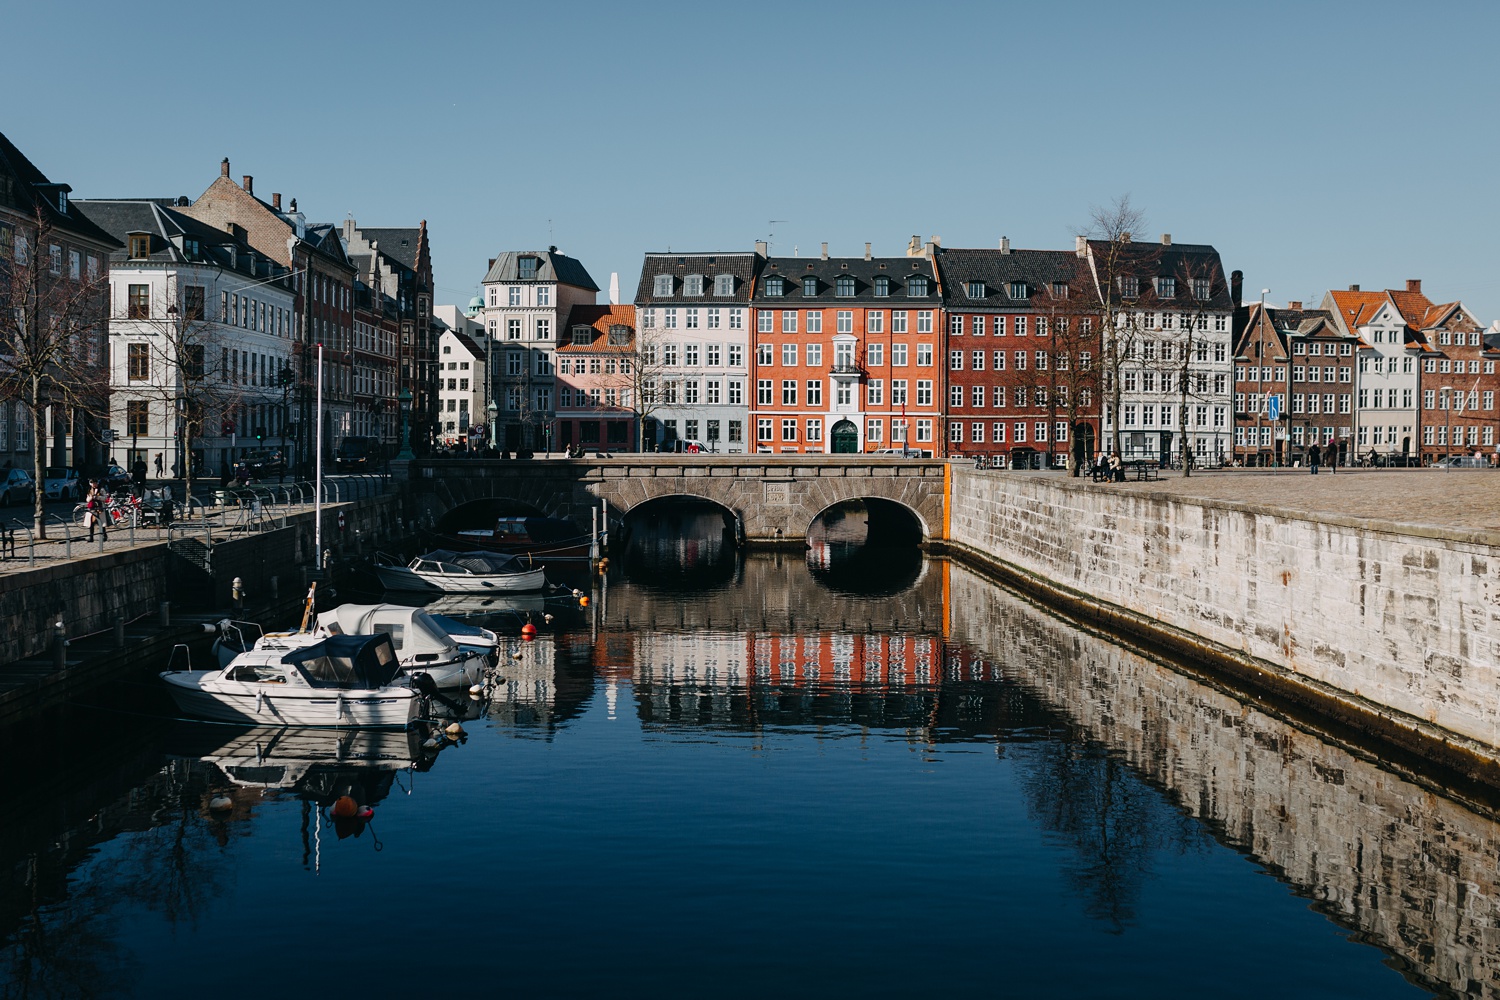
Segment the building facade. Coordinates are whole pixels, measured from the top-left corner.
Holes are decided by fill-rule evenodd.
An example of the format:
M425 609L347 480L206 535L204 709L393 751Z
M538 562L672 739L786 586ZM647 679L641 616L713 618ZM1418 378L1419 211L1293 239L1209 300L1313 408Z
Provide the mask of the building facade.
M1348 464L1354 458L1355 420L1354 406L1361 341L1343 331L1327 310L1304 309L1302 302L1292 301L1284 309L1255 304L1248 309L1243 327L1236 334L1234 381L1235 439L1233 454L1239 465L1258 466L1306 462L1311 447L1318 444L1323 463Z
M283 372L293 357L295 296L289 271L238 238L184 215L171 199L82 201L90 215L123 244L109 261L111 406L110 423L116 432L112 457L128 468L139 458L154 472L159 460L164 474L180 476L191 453L193 475L212 475L229 467L251 449L291 449Z
M599 288L581 263L551 247L544 251L511 251L492 259L483 281L485 334L494 342L492 383L495 387L499 427L499 447L507 451L545 449L553 439L557 388L554 366L560 328L574 307L595 304Z
M485 366L485 349L468 330L445 328L438 335L438 444L443 447L461 446L482 451L489 443L489 430L484 380Z
M28 336L23 330L25 314L14 311L0 321L0 370L21 374L34 363L45 366L47 379L56 378L64 390L33 419L31 393L21 384L0 385L0 461L29 470L41 465L74 465L87 472L99 469L107 458L108 389L107 342L109 300L106 260L120 244L72 202L70 185L52 181L0 133L0 257L6 298L36 301L46 313L72 328L65 341L51 334Z
M556 355L557 381L556 432L550 443L558 449L579 448L591 453L602 451L637 451L644 439L639 432L637 398L656 389L645 384L654 377L650 366L642 368L636 326L637 309L629 305L578 305L571 310Z
M1420 363L1426 348L1418 332L1410 329L1400 310L1386 292L1365 292L1357 284L1344 291L1329 291L1320 307L1332 316L1340 332L1359 341L1356 377L1355 448L1360 458L1389 463L1415 462L1418 451L1418 399Z
M660 398L639 413L644 417L645 448L672 446L674 441L697 442L708 452L743 453L747 448L751 294L765 258L761 253L645 254L635 301L640 326L639 343L655 360L652 366L661 383Z
M934 455L944 454L940 431L944 415L946 385L938 354L943 347L943 305L931 242L924 247L914 237L906 257L874 257L867 248L865 257L828 257L825 244L820 258L767 257L751 295L755 349L749 363L754 392L749 401L755 451L769 453L854 453L904 447Z
M946 435L948 453L1019 468L1050 467L1095 454L1099 427L1097 302L1085 261L1074 251L1013 250L1004 238L997 249L940 248L936 256L945 310L944 358L947 366Z
M1420 279L1409 279L1404 290L1391 290L1387 293L1411 329L1419 335L1424 349L1418 378L1419 452L1424 464L1448 456L1475 456L1484 451L1494 456L1496 443L1496 393L1500 388L1494 364L1500 355L1492 344L1486 343L1484 327L1460 301L1435 304L1423 293Z

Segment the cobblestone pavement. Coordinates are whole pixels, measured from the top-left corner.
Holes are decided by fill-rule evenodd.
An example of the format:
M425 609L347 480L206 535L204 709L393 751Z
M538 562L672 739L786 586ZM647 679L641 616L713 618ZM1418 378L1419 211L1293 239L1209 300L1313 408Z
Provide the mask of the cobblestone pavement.
M1341 469L1334 475L1324 468L1315 477L1305 469L1278 469L1203 471L1184 479L1180 473L1166 472L1160 481L1100 485L1101 489L1174 494L1185 497L1244 502L1311 514L1334 512L1350 516L1439 527L1500 530L1500 470L1370 469Z

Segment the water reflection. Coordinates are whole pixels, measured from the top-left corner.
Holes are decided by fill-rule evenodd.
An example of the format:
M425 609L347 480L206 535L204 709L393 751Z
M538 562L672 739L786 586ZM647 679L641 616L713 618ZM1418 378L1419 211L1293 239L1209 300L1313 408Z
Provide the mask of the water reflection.
M623 565L636 579L649 580L666 587L707 587L723 585L733 579L736 562L735 526L732 514L723 508L705 501L675 498L646 503L631 511L627 518L623 542Z

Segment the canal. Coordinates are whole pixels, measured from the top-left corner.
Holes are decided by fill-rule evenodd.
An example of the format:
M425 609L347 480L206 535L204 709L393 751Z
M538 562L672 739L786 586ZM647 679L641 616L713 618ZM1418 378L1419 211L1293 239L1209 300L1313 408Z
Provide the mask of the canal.
M960 565L898 545L861 547L863 510L828 523L807 553L740 554L717 517L670 511L637 529L585 608L572 598L446 608L507 633L501 684L446 711L463 718L463 741L427 747L428 735L253 731L172 721L169 704L146 682L108 693L4 744L13 777L0 792L0 997L243 995L334 990L376 996L473 989L542 995L920 995L1335 997L1494 996L1500 968L1495 854L1500 838L1493 805L1375 761L1367 751L1062 620ZM334 801L344 793L375 808L370 823L335 818ZM515 638L527 618L542 626L535 642Z

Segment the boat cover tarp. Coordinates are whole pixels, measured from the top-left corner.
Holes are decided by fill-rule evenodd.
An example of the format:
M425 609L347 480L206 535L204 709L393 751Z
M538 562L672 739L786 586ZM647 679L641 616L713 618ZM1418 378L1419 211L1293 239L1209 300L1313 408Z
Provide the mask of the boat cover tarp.
M528 562L513 555L484 551L459 552L445 549L436 549L419 557L425 560L460 566L476 574L497 575L511 574L525 572L533 568Z
M319 624L330 632L353 636L381 633L389 635L400 659L407 662L426 653L445 657L455 652L456 646L445 630L423 609L388 603L370 605L348 604L318 615Z
M315 687L354 689L374 689L389 686L401 669L388 634L331 636L317 643L287 652L280 661L298 666L306 675L310 684Z
M495 530L514 532L520 526L534 543L550 543L587 541L589 535L569 520L556 518L525 517L527 518L499 518Z

